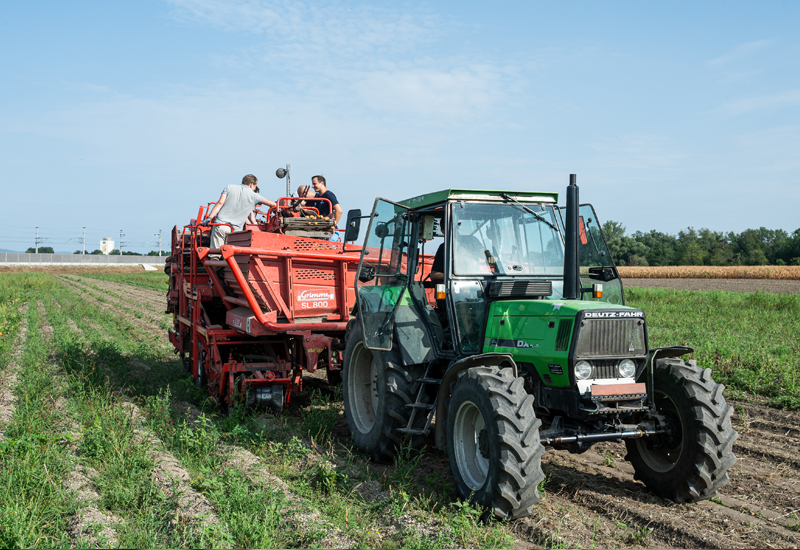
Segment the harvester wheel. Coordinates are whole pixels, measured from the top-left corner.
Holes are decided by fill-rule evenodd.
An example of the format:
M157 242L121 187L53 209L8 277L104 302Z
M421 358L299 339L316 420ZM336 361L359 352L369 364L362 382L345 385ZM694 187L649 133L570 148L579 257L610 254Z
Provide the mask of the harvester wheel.
M207 385L207 381L208 379L206 369L206 363L208 360L208 354L200 342L197 343L198 371L197 376L194 380L197 387L201 388Z
M628 453L627 458L635 468L635 478L644 482L647 487L660 496L680 503L700 501L715 496L718 489L729 481L728 470L737 460L731 448L738 435L731 425L732 408L723 397L724 386L712 380L711 369L700 369L694 361L686 362L681 359L665 359L656 362L654 370L654 392L656 411L663 416L673 432L671 436L660 436L626 441Z
M424 368L418 365L404 366L397 351L372 351L364 346L361 325L356 321L350 333L344 355L342 388L345 414L349 430L358 449L368 454L375 462L390 462L396 454L396 449L405 443L404 434L397 430L407 427L412 409L405 405L414 403L420 385L416 380L424 375ZM426 415L417 412L412 428L420 429L426 424ZM424 442L424 436L412 435L407 440L413 448L421 447Z
M534 398L524 390L524 381L522 377L515 378L512 369L493 366L470 368L460 373L447 404L447 452L453 477L458 491L462 497L489 510L496 516L502 518L517 518L529 515L539 499L538 485L544 478L540 460L545 450L539 439L540 420L535 416L533 406Z

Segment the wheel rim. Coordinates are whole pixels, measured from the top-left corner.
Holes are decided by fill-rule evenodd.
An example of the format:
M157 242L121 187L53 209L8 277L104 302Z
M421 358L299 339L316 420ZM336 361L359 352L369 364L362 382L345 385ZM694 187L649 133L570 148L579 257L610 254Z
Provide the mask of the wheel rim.
M351 361L348 367L348 399L355 426L361 433L366 434L371 431L375 423L378 400L377 385L377 369L371 351L359 343L353 352Z
M666 394L657 392L655 403L657 411L666 417L669 425L673 431L673 436L660 438L653 441L640 439L636 440L642 458L649 468L655 471L665 473L669 472L679 460L683 452L683 435L686 430L684 419L674 401Z
M477 406L470 401L465 401L460 406L456 414L454 425L454 452L458 469L462 478L471 489L478 490L485 484L488 475L489 465L489 448L484 418Z

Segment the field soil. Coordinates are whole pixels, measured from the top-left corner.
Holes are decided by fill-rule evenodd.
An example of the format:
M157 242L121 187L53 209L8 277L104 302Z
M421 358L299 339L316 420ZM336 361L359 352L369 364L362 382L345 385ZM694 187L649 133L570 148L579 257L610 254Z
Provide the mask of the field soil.
M734 451L739 460L729 473L731 480L715 499L695 504L678 504L656 497L634 478L632 466L624 460L626 453L624 443L601 443L581 455L549 450L542 459L546 479L542 498L530 517L510 522L506 527L518 547L584 547L737 548L797 548L800 544L798 510L800 506L800 413L768 408L753 398L750 402L729 401L735 408L733 423L739 434ZM157 324L165 303L164 294L122 284L68 276L58 278L81 293L100 290L111 299L111 307L127 306L144 314L137 321L151 325L153 331L162 330ZM414 474L420 493L426 492L426 480L449 477L449 468L446 453L433 449L432 440ZM732 290L745 283L735 280L697 280L710 286L694 288L685 280L671 280L678 285L668 288ZM352 446L341 411L335 432L338 441L344 448ZM308 387L320 387L326 383L318 377L308 380ZM294 406L287 414L303 416L303 406ZM394 466L374 465L375 472L391 471ZM624 280L627 286L643 286L640 279ZM770 281L776 283L794 284L797 292L798 281ZM661 281L651 278L648 283Z
M625 288L632 287L660 288L680 290L697 290L704 291L715 290L741 292L754 292L759 291L763 292L800 294L800 280L782 279L747 279L725 278L628 278L623 276L622 281Z

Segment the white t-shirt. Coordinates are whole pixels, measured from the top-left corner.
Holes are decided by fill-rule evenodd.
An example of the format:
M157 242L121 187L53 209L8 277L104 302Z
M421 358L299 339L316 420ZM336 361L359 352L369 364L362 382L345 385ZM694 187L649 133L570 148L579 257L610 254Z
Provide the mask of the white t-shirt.
M216 216L216 223L227 223L232 225L234 231L240 231L246 221L248 216L253 210L256 204L268 200L260 195L255 193L249 186L240 184L233 184L228 186L221 192L226 195L225 202L220 209Z

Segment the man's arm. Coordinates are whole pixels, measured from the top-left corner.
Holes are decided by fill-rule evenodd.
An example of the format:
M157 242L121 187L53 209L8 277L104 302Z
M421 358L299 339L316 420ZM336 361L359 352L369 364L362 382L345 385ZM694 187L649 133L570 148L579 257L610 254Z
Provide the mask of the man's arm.
M222 193L219 199L208 216L206 217L209 219L213 219L219 211L224 204L226 199L227 195L226 193Z
M277 204L276 202L265 198L261 198L263 199L258 203L256 204L265 204L271 207L275 207Z
M340 219L343 211L341 206L337 202L337 204L333 206L334 215L337 226Z

